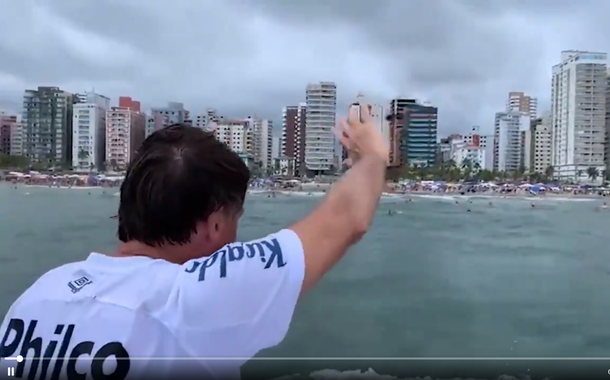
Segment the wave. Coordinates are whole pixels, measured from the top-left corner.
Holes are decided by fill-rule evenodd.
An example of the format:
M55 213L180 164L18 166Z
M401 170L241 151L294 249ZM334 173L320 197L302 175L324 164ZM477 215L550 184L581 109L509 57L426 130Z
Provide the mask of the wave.
M448 201L454 202L457 199L465 198L469 198L467 196L463 196L457 195L458 196L450 195L443 195L423 194L405 194L405 197L415 197L427 199L434 199Z
M332 369L324 369L315 371L306 376L298 374L283 376L273 379L274 380L290 380L307 378L317 380L346 380L350 379L393 380L432 380L430 376L411 378L401 378L392 375L378 374L371 367L367 371L357 370L352 370L340 371ZM530 376L520 377L516 377L509 375L502 375L497 378L497 380L529 380ZM460 380L460 378L452 378L452 380ZM470 378L467 380L478 380Z
M539 201L548 201L569 202L589 202L600 201L603 199L589 198L565 197L558 197L552 196L554 197L537 197L523 198L523 199Z
M601 198L567 197L553 196L531 196L523 195L517 196L511 195L507 196L497 195L492 195L476 194L468 195L454 194L450 195L444 194L445 195L437 194L406 194L401 197L415 197L427 199L432 199L448 201L452 201L464 199L474 199L472 200L481 199L493 199L505 201L515 200L522 201L546 201L553 202L551 201L564 202L591 202L604 200Z
M65 186L60 186L36 185L24 185L24 187L33 188L40 188L57 189L78 190L86 190L99 189L102 187L96 186L75 186L71 187Z
M269 190L252 189L248 189L247 192L249 194L257 194L270 193L273 191Z

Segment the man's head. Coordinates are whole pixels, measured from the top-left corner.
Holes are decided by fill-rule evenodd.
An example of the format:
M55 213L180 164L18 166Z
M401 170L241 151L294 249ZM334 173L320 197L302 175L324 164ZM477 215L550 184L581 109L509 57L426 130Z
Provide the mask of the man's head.
M182 246L184 257L171 260L183 261L213 253L224 245L236 239L238 220L241 215L250 175L248 168L238 155L216 139L212 133L189 126L175 124L155 132L146 139L129 165L120 193L118 239L125 243L136 243L159 249Z

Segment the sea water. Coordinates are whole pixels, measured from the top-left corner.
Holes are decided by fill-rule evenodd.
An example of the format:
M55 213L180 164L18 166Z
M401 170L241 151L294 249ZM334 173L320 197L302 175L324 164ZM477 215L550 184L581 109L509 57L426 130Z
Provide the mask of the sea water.
M530 208L530 197L494 198L491 207L487 197L459 197L458 205L453 195L401 196L384 196L371 230L298 306L287 338L278 346L261 353L258 358L284 358L273 361L252 361L243 367L245 379L263 372L268 377L299 377L328 378L444 376L456 367L466 373L472 366L471 362L449 361L405 361L397 358L462 357L489 357L610 356L610 333L607 328L610 311L610 260L608 255L610 211L596 211L602 200L577 201L569 197L536 199L536 208ZM42 273L64 263L85 258L90 251L112 252L116 246L116 220L109 218L116 213L118 200L113 189L92 189L88 190L1 186L0 191L0 310L5 312L14 299ZM279 194L273 199L262 193L248 195L239 233L239 239L256 238L288 226L308 213L322 198L322 194ZM550 367L527 361L519 362L503 360L481 362L486 376L544 374ZM398 214L388 215L390 208Z

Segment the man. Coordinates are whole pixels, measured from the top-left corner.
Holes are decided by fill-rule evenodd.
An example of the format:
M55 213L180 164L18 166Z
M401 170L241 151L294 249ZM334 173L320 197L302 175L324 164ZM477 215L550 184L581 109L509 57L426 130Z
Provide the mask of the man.
M0 328L0 357L24 357L22 362L2 360L1 373L14 366L14 377L33 379L124 379L153 374L162 377L191 374L204 379L225 377L238 378L240 366L262 349L277 345L286 335L298 298L312 288L366 231L371 223L383 189L388 149L367 108L363 106L359 113L352 109L337 134L350 153L352 167L311 214L288 228L260 239L244 243L235 243L238 221L242 213L250 173L239 156L208 133L189 126L174 125L148 136L130 165L121 188L118 221L119 247L114 255L91 253L86 260L61 266L44 274L13 304Z

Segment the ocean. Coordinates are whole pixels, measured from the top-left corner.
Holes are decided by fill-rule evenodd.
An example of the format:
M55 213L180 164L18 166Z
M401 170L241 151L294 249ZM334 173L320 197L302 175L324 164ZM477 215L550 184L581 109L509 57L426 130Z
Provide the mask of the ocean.
M528 198L503 199L482 197L412 196L412 203L401 197L384 197L370 232L320 284L298 306L289 334L282 344L264 352L243 367L244 378L257 375L325 378L358 376L360 370L400 377L478 376L497 379L500 375L541 377L555 375L558 367L566 374L585 369L607 376L610 359L588 362L528 360L522 358L559 357L610 357L610 257L609 210L595 211L602 201L561 198L537 199L533 209ZM87 189L56 189L0 185L0 312L4 313L15 298L42 273L61 264L82 259L91 251L112 252L115 246L116 220L110 219L118 207L117 190ZM264 194L250 194L239 232L240 239L256 238L290 225L311 210L321 198L304 194L269 198ZM388 216L389 208L397 212Z

